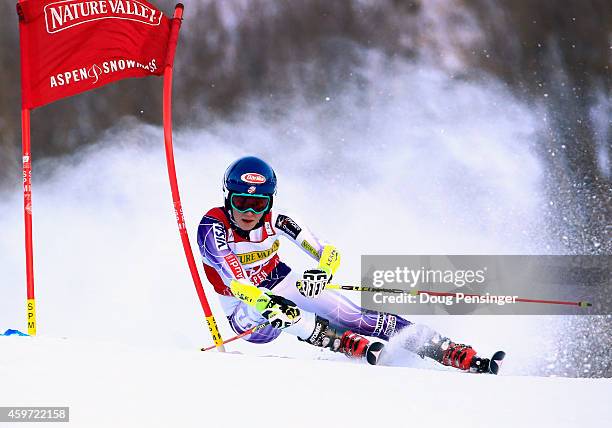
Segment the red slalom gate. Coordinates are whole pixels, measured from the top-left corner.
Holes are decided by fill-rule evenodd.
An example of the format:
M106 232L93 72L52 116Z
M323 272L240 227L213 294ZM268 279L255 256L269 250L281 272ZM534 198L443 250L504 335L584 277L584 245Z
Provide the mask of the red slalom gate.
M27 301L27 317L28 333L35 336L37 327L34 282L32 225L32 187L31 183L32 163L30 132L30 110L125 78L143 77L153 75L164 76L163 111L165 150L173 202L181 238L194 284L210 331L216 346L223 352L222 340L201 283L189 242L181 205L173 156L171 103L172 89L172 68L184 8L182 4L176 4L173 19L168 19L165 15L146 0L120 8L107 0L84 3L79 0L21 0L17 3L20 37L22 112L22 145ZM81 15L74 13L77 3L89 10Z
M187 231L179 192L173 151L172 126L172 108L171 104L172 96L173 62L183 11L183 7L180 3L175 10L174 16L178 24L174 25L171 30L168 53L164 75L163 102L163 120L166 160L174 208L179 231L186 258L199 300L204 312L207 324L213 340L219 351L224 352L223 340L218 330L217 324L205 294L192 251Z

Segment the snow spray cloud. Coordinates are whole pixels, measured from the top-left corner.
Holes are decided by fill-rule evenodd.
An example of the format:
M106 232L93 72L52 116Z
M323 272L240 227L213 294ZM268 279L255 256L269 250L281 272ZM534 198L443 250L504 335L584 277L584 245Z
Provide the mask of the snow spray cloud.
M277 101L277 110L255 99L239 118L175 131L177 169L186 217L192 238L203 211L221 204L221 177L228 163L248 153L262 156L275 167L280 180L276 205L300 216L319 236L336 244L343 251L343 266L337 278L341 282L358 282L360 254L460 253L535 254L550 251L540 220L543 203L541 166L531 148L537 129L532 112L494 81L469 82L449 76L435 68L390 59L375 51L363 51L365 67L355 71L366 84L341 89L313 104L296 95ZM34 168L34 228L39 327L42 335L104 338L146 344L194 348L208 339L177 235L166 176L161 129L135 124L110 130L97 145L51 165L40 161ZM3 274L0 323L8 328L23 325L24 284L21 203L18 188L1 196L0 224L5 233L0 244L0 270ZM546 341L532 333L535 320L506 320L497 316L496 323L507 323L514 339L502 340L510 352L515 351L515 373L525 373L530 356L520 357L527 335L545 349ZM460 340L500 342L495 324L485 329L468 316L450 326L441 318L426 321L435 328ZM281 244L281 252L297 270L308 266L299 250ZM543 320L538 330L552 328L553 320ZM221 318L222 333L232 334ZM237 344L236 349L250 349L247 344ZM222 314L213 296L213 309Z

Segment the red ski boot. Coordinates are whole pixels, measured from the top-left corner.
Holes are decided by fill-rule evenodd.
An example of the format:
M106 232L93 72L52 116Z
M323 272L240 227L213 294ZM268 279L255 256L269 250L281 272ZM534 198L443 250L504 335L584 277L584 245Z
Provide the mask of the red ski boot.
M365 358L369 364L376 365L378 362L384 346L381 342L371 342L366 338L351 331L345 331L342 336L338 351L343 353L349 357L356 358Z
M349 357L362 358L365 354L369 345L369 341L364 337L354 333L351 331L346 331L342 334L340 345L338 351L343 353Z
M434 340L422 349L419 353L422 357L426 356L435 360L444 365L475 373L484 373L497 374L502 360L505 356L504 351L497 351L491 359L478 357L476 351L470 346L462 344L457 344L446 338L442 338L438 340Z
M476 355L476 351L470 346L462 344L456 344L452 342L449 342L447 347L443 354L440 362L444 365L454 367L463 370L469 370Z
M334 352L340 352L351 358L355 358L359 359L364 358L369 364L376 365L385 346L379 342L371 342L364 337L351 331L346 331L340 336L336 329L330 327L328 321L318 316L317 315L315 331L311 337L306 341L316 346L328 348Z

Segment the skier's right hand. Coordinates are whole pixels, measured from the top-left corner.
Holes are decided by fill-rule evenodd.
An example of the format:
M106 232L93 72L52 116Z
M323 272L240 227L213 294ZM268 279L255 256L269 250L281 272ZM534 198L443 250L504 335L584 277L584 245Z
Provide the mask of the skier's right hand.
M301 280L297 280L296 284L298 291L304 296L310 298L316 298L322 293L331 278L326 272L320 269L311 269L305 271Z
M315 269L306 270L303 274L302 279L296 282L297 290L304 296L310 298L316 298L322 293L326 286L332 279L340 264L340 253L333 245L325 245L319 260L319 266Z
M270 323L274 327L281 329L287 328L296 323L301 319L301 314L299 308L291 301L281 296L265 293L263 293L257 300L255 307Z

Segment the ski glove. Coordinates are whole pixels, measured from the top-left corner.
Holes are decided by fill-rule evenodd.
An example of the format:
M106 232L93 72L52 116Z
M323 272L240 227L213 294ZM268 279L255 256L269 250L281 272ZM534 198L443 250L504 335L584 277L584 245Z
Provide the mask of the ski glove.
M264 293L257 299L255 307L270 323L273 327L281 329L287 328L296 323L301 319L301 314L299 308L291 301L281 296Z
M309 270L306 270L303 274L302 280L297 281L296 285L300 293L306 297L311 298L315 298L320 295L331 278L326 272L320 269L313 269Z
M340 263L340 255L338 250L332 245L325 245L321 254L318 268L305 271L302 280L296 282L296 285L301 294L310 298L316 298L321 294L325 287L331 280L338 268Z
M285 298L265 292L258 288L250 284L246 284L232 279L230 286L231 291L235 297L249 305L254 307L265 318L269 321L272 326L281 329L286 328L296 323L301 319L301 312L293 302Z

